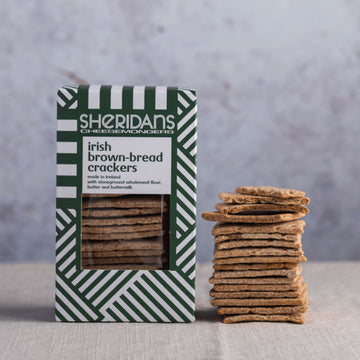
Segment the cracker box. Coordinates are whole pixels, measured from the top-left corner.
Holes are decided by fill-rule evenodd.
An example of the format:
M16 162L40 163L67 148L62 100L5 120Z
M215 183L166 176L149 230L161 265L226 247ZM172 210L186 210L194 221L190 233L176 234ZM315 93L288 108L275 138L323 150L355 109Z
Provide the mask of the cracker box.
M193 90L165 87L81 85L77 87L68 86L59 88L57 102L57 173L56 202L56 321L98 322L194 322L195 288L196 145L196 94Z

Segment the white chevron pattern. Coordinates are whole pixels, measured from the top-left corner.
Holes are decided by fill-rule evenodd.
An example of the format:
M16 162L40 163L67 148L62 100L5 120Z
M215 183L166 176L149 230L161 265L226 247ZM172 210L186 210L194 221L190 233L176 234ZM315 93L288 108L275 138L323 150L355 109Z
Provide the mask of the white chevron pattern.
M181 117L178 123L178 133L177 138L178 142L177 157L177 192L176 190L177 202L176 208L177 212L177 220L176 218L178 244L176 248L176 252L177 256L176 265L181 268L182 272L188 276L191 281L195 276L195 240L196 232L195 228L196 210L195 202L196 200L196 167L195 163L197 134L196 129L197 124L196 121L197 108L195 95L189 90L179 91L177 112Z
M58 90L58 93L57 102L60 107L66 109L77 109L78 105L77 95L78 93L78 89L77 87L67 86L68 87L63 87Z
M176 271L152 271L148 272L139 272L139 276L133 279L131 286L123 287L121 293L111 301L109 306L104 306L101 311L106 313L104 315L107 321L131 321L144 322L142 321L153 322L158 321L169 322L174 321L181 322L194 320L193 310L194 306L193 301L194 292L181 276L180 285L177 285L177 280L172 280L167 274L169 273L178 275ZM180 287L185 282L187 287L184 292ZM156 287L156 292L153 288Z

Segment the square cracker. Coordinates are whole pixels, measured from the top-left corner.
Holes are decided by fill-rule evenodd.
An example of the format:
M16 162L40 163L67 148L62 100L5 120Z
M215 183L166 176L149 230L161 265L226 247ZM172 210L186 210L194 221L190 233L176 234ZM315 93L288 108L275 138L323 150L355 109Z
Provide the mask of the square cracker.
M219 279L212 277L208 280L210 284L220 284L225 285L229 284L233 285L238 284L243 285L247 284L252 285L281 285L285 284L291 286L296 289L303 280L302 276L300 275L294 278L282 277L268 277L246 278L223 278Z
M98 251L86 252L82 252L82 257L93 258L115 257L132 256L145 256L160 255L164 254L165 250L161 249L157 250L143 250L137 249L139 250L129 250L107 251Z
M82 246L82 252L107 251L130 250L134 250L138 249L143 250L150 250L163 249L164 247L162 241L161 241L147 239L145 240L118 241L99 241L89 242L83 241Z
M305 216L306 214L302 212L282 213L278 214L256 215L231 215L223 214L217 211L212 212L206 212L201 214L203 219L209 221L231 222L238 223L263 223L261 224L270 223L274 223L294 220L299 219Z
M297 242L301 241L301 234L290 234L268 233L235 233L233 234L219 235L214 238L215 243L218 243L231 240L277 240L282 241Z
M242 271L237 270L231 271L221 271L215 270L212 276L217 279L222 278L247 278L251 277L258 278L256 277L277 276L284 276L290 278L294 278L301 274L302 269L299 265L293 269L280 269L258 270L246 270Z
M82 267L83 269L104 270L160 270L164 268L158 264L114 264L106 265L108 264L96 265L90 264L88 265L83 265Z
M214 264L213 267L214 270L257 270L278 269L293 269L297 268L298 264L294 263L259 263L255 264Z
M302 212L307 214L309 211L307 207L302 205L286 205L264 204L233 204L219 203L214 206L220 213L225 214L243 214L250 213L254 212L255 216L257 212L271 213L284 212Z
M299 234L303 233L303 228L305 225L305 221L301 220L296 220L294 221L284 222L273 224L237 224L217 223L212 230L212 234L216 236L219 235L231 234L240 233L260 233L269 234L273 233L288 234Z
M219 250L215 247L214 254L215 259L224 258L240 257L259 256L257 257L266 256L294 256L298 257L303 256L303 251L299 249L275 248L277 247L264 247L262 248L240 248L228 250Z
M110 258L112 257L98 258L86 258L82 257L82 264L85 265L93 264L97 265L108 264L160 264L160 266L163 262L167 261L167 259L160 256L133 256L129 257L116 257Z
M304 282L301 287L292 291L273 291L269 292L263 291L249 291L227 292L219 292L212 290L210 292L210 296L217 299L244 298L296 298L301 296L302 291L306 288L306 284Z
M271 299L279 298L284 299L288 298L290 299L294 298L298 298L299 292L294 291L274 292L263 292L265 291L255 292L248 291L240 292L220 292L210 291L210 296L216 299L262 299L273 298Z
M219 315L231 315L258 314L268 315L275 314L294 314L305 313L307 310L309 305L308 303L304 305L294 306L290 306L268 307L218 307L217 311Z
M106 208L84 209L82 211L82 215L83 219L86 218L101 218L99 219L117 218L127 216L149 215L156 214L161 214L167 212L167 207L154 207L150 208L119 209L113 208Z
M83 193L82 196L84 198L102 198L113 197L128 196L128 194L88 194Z
M288 284L214 284L213 289L215 291L224 292L228 292L235 291L233 292L244 291L259 291L264 292L276 291L280 292L287 291L294 291L300 287L303 282L302 277L295 282Z
M305 324L305 318L303 313L299 313L297 314L279 314L269 315L251 314L243 315L223 316L223 323L227 324L243 322L251 322L255 321L266 322L291 322L299 324Z
M151 195L139 196L135 195L133 196L120 197L100 198L83 198L82 205L83 209L92 208L144 208L161 207L165 203L160 196Z
M245 307L252 306L280 306L304 305L308 303L308 291L306 288L299 297L295 298L258 298L246 299L248 298L242 299L237 298L235 299L215 299L210 302L214 306L247 306Z
M273 247L297 249L302 249L302 244L300 239L295 241L268 240L258 240L252 239L248 240L240 240L224 241L216 244L216 250L226 250L239 248L252 247Z
M91 227L98 226L102 227L111 226L127 225L146 224L161 224L163 220L163 217L159 215L155 215L151 216L142 216L128 217L108 218L104 218L100 219L83 217L82 220L82 226L87 226Z
M136 233L140 232L151 231L162 230L162 226L162 223L152 224L130 225L126 225L104 226L82 226L82 234L104 234L127 233Z
M307 261L306 257L302 255L303 256L247 256L241 257L221 258L217 258L213 260L213 264L233 264L250 263L248 264L257 263L277 263L275 262L284 263L299 263Z
M155 237L159 237L165 235L165 231L161 230L156 230L154 231L139 231L131 233L101 233L93 234L83 233L82 236L82 240L106 241L113 240L123 240L142 239Z
M262 196L267 196L287 198L299 197L303 197L305 196L305 192L297 190L292 189L278 188L271 186L240 186L236 188L235 192L237 193L249 195Z
M226 203L232 204L236 203L243 204L272 204L295 205L306 205L310 203L310 199L307 197L297 197L287 198L268 196L249 195L236 193L221 192L218 195L221 200Z

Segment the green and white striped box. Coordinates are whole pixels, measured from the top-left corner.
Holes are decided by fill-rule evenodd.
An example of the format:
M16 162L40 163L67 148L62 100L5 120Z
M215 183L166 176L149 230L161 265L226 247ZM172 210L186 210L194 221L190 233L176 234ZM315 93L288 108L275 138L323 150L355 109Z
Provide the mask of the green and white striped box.
M197 108L195 91L171 87L118 86L82 85L61 87L58 91L57 104L57 169L56 204L56 320L72 322L194 322L195 302L196 171ZM168 270L133 270L83 269L81 257L82 227L82 195L87 193L114 194L164 194L169 197ZM115 173L122 182L109 185L95 180ZM116 158L119 153L124 156Z

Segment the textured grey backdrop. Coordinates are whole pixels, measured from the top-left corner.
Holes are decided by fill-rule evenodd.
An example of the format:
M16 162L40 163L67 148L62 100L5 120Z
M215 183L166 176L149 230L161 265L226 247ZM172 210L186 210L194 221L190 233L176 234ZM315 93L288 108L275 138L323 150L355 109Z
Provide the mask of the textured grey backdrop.
M218 191L231 191L239 184L270 184L304 190L312 199L303 240L305 252L309 259L360 259L360 199L359 188L360 166L358 156L360 149L360 2L347 0L297 1L284 0L271 3L266 0L242 1L141 1L137 0L97 2L90 1L22 1L2 0L0 4L0 106L1 110L0 153L0 261L54 260L55 134L55 95L58 86L73 83L64 73L69 70L92 83L190 86L198 90L198 213L211 210L217 201ZM213 245L210 233L212 225L198 217L198 259L202 262L211 258Z

